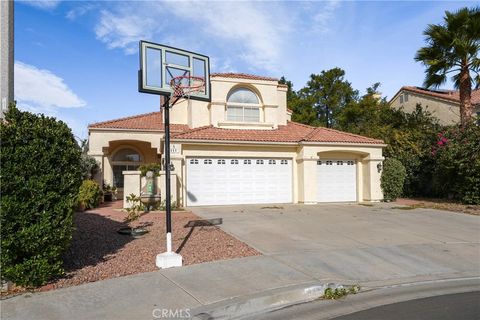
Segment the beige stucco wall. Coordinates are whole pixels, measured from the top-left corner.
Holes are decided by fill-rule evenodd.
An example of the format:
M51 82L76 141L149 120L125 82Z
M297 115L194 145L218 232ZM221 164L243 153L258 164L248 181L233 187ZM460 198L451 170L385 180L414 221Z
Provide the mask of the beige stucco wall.
M279 86L276 81L237 79L214 77L211 80L211 85L212 99L210 103L201 101L191 100L181 100L171 108L171 123L180 124L187 124L190 128L195 128L210 125L221 127L251 129L273 129L278 127L278 125L285 125L288 117L287 113L286 98L287 87ZM260 113L260 123L232 123L226 121L226 102L229 92L238 87L243 87L248 88L255 92L259 98L261 106Z
M393 108L398 109L403 107L403 110L407 113L411 113L416 110L416 105L420 103L424 110L429 111L434 116L439 119L440 124L445 125L449 125L459 123L460 119L460 112L458 103L438 98L430 97L410 92L403 91L398 94L390 103ZM400 95L408 93L408 101L406 102L400 103Z

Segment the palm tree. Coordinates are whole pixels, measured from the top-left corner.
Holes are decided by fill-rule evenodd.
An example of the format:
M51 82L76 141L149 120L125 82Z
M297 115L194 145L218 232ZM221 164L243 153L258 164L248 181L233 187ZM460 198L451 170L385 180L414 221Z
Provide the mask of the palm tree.
M445 11L444 24L430 24L424 32L426 42L427 46L421 48L416 52L415 60L423 63L426 67L426 75L424 84L427 88L434 87L438 87L446 82L448 73L453 73L452 77L455 86L460 92L460 111L461 125L463 126L472 119L473 109L471 99L472 83L477 89L480 85L480 60L478 56L480 49L480 7L473 8L463 8L455 12Z

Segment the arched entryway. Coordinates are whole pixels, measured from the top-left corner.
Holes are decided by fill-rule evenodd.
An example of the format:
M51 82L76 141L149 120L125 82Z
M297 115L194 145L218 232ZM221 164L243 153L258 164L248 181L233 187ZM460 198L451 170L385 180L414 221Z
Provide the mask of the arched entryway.
M138 169L138 168L143 162L144 157L142 156L140 152L131 147L124 147L119 149L113 154L111 162L112 164L112 170L113 186L120 190L124 187L123 171L133 171Z

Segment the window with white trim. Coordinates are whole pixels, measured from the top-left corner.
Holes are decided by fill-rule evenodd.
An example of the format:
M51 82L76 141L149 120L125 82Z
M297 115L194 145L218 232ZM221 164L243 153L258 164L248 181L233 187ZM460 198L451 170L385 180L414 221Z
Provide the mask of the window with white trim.
M205 159L204 162L204 164L212 164L213 163L211 159Z
M264 161L262 160L256 160L256 164L264 164Z
M227 121L244 122L260 122L260 107L261 107L259 99L256 94L252 91L246 88L237 88L230 93L227 98L227 106L226 119Z
M244 159L244 164L251 164L251 160L250 159L246 159L245 161Z
M281 160L281 165L287 165L288 163L288 161L286 160Z

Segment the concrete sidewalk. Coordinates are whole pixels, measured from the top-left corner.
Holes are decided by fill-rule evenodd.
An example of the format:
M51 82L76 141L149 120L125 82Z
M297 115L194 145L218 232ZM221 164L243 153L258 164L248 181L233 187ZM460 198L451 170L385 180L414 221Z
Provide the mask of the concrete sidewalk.
M203 208L193 211L205 217L224 217L223 229L261 251L265 255L252 257L207 263L118 278L47 292L21 295L1 301L1 319L151 319L161 315L163 310L182 311L184 316L194 308L230 300L236 297L247 297L261 292L303 284L333 282L348 284L357 283L366 289L401 283L480 276L479 217L424 209L409 211L397 211L386 206L365 207L357 205L307 206L291 206L283 208L281 213L276 209L262 209L258 206L237 208L227 207Z
M194 265L181 268L170 269L107 280L48 292L21 295L1 301L1 319L46 319L50 320L67 319L153 319L152 312L156 309L162 310L189 309L209 304L239 296L245 296L270 289L310 282L315 279L267 256L256 256L252 257Z

